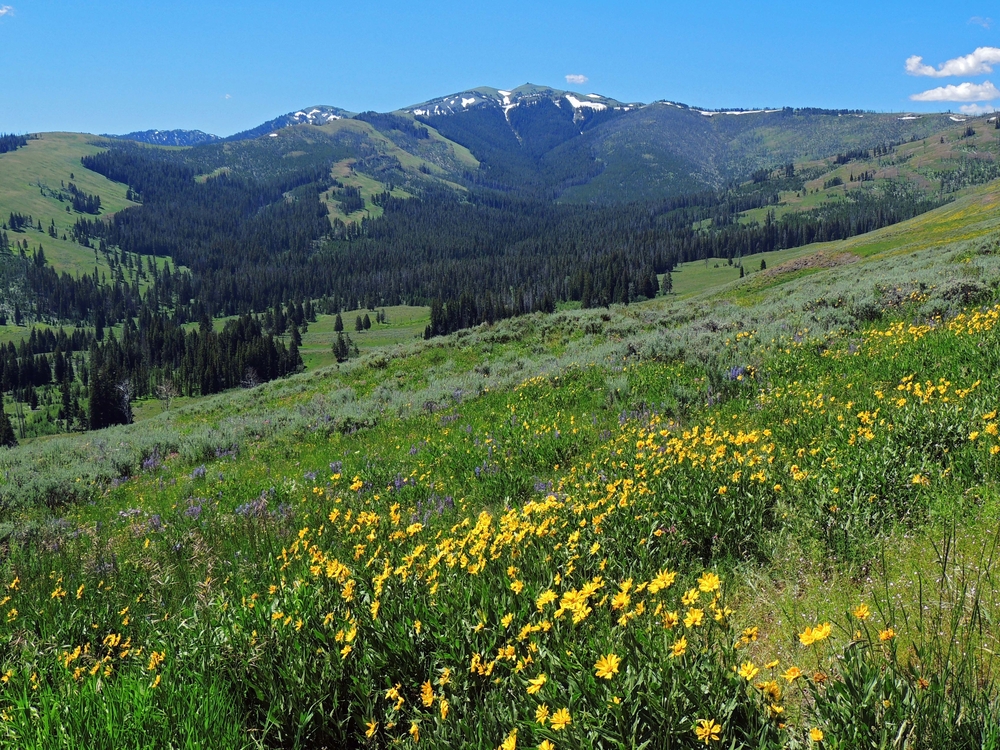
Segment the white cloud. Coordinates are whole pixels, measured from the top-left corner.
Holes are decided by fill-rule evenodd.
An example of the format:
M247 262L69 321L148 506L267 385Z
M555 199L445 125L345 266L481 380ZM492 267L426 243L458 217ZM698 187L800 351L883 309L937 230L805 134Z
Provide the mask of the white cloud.
M588 77L584 75L580 74L569 74L565 76L567 83L577 85L581 85L588 82Z
M0 8L0 17L7 15L13 15L14 11L14 7L7 5L2 5Z
M959 108L962 113L967 115L974 116L989 114L997 111L997 108L993 105L988 104L984 105L980 104L966 104L968 105L963 105Z
M937 68L923 63L923 57L914 55L908 58L905 64L907 74L915 76L941 77L975 75L992 72L994 64L1000 63L1000 48L994 47L979 47L971 54L949 60L942 64Z
M232 98L232 96L228 93L224 95L224 99L228 100Z
M966 82L956 85L949 85L936 88L917 94L911 95L910 99L914 101L929 102L973 102L994 100L1000 98L1000 91L989 80L981 84Z
M975 16L970 18L968 23L981 26L989 31L993 23L993 19L988 17Z

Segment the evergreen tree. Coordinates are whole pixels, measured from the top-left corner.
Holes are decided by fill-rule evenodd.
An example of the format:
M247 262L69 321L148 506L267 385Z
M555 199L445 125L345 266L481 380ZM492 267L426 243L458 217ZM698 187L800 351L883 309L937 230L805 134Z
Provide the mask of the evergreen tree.
M70 388L70 384L67 378L61 381L60 391L61 399L61 405L58 417L61 420L65 420L68 429L69 424L72 420L74 416L73 405Z
M89 429L98 429L119 424L128 424L132 423L131 394L126 379L120 378L118 368L112 353L105 357L102 350L95 342L90 351L89 400ZM117 348L117 343L113 337L108 342L108 349Z
M335 319L334 327L334 331L338 333L343 331L344 329L343 321L340 312L338 312Z
M362 319L360 315L356 316L355 329L356 331L360 332L364 330L364 324Z
M2 403L0 403L0 445L10 448L18 446L18 442L9 417L6 412L2 407Z
M353 344L349 336L343 332L339 332L333 344L333 352L338 363L347 361L352 355L356 355L358 352L357 346Z
M368 314L366 313L364 316L362 321L364 330L370 330L372 324Z

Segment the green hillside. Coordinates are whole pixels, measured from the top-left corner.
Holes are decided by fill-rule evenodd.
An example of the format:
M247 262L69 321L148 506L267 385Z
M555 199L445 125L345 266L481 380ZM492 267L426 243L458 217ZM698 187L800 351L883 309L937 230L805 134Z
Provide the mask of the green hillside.
M11 212L32 216L36 223L41 220L45 231L11 235L11 240L27 240L31 251L42 245L47 259L55 269L72 274L93 272L95 267L105 274L110 270L105 257L72 241L72 226L83 214L72 210L65 196L65 185L72 181L84 193L100 195L102 204L100 215L104 216L134 204L126 200L126 187L81 167L80 157L102 151L101 138L84 134L62 133L45 133L16 151L0 155L0 221L6 222ZM53 221L56 228L57 237L53 238L46 232Z
M744 212L743 220L747 222L763 222L768 211L772 211L778 220L787 213L811 210L847 195L852 191L876 189L887 184L905 185L916 191L931 194L961 194L969 188L989 182L1000 175L997 159L1000 154L1000 131L985 118L965 120L960 123L949 122L948 126L921 139L897 145L887 154L851 159L839 165L834 158L801 162L798 168L812 176L805 184L805 191L782 191L779 203L772 209L762 208Z
M2 736L10 746L421 747L705 747L861 746L988 747L997 729L996 635L989 624L1000 613L987 561L996 542L1000 328L1000 187L994 181L920 217L853 239L765 257L767 266L739 279L732 267L681 266L675 292L645 303L517 318L431 340L390 343L355 360L180 406L134 425L47 440L0 453L7 555L4 563Z

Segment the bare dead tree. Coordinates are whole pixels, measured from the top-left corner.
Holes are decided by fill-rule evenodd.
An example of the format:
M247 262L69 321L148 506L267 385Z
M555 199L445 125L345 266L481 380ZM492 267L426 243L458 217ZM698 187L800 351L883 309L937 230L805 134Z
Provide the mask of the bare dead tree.
M131 424L133 420L133 413L131 407L131 403L134 397L134 387L130 379L126 378L115 384L115 390L117 394L122 415L126 418L126 423Z
M171 401L179 395L178 391L174 383L170 380L164 379L157 385L155 390L157 398L162 402L165 411L169 410Z
M255 368L248 366L241 381L241 386L245 389L253 389L262 383Z

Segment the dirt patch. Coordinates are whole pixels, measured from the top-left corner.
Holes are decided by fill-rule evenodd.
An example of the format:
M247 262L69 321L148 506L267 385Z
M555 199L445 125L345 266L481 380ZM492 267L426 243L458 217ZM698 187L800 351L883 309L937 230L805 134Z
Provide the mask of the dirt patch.
M761 272L763 276L774 277L786 273L809 269L821 269L832 268L857 262L860 258L852 253L846 252L829 253L822 251L785 262L771 268L768 268Z

